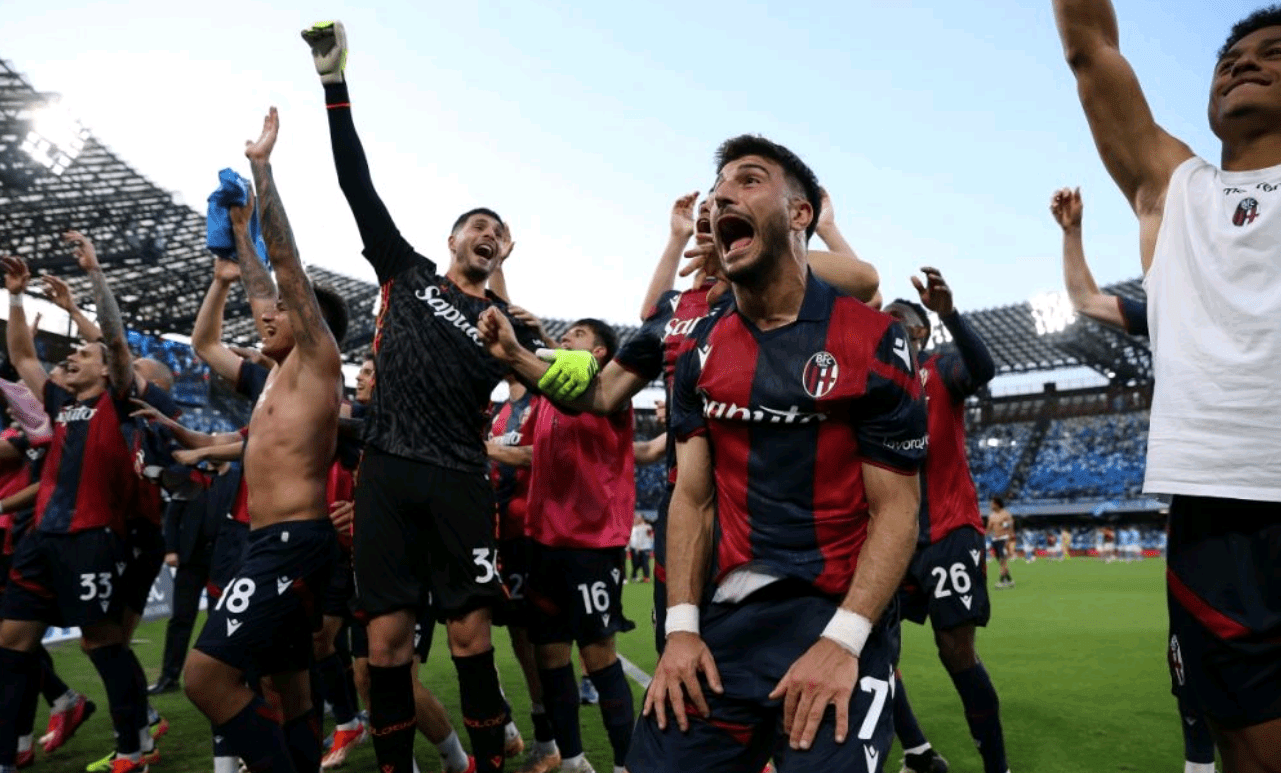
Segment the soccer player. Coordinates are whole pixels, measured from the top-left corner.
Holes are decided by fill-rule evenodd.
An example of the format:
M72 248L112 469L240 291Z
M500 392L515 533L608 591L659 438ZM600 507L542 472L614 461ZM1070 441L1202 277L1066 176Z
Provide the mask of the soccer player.
M19 697L0 706L0 772L12 773L17 740L13 720L20 707L34 701L40 667L36 652L47 625L80 626L84 647L106 686L116 738L117 757L112 761L111 773L147 771L143 753L156 757L146 726L145 681L137 679L136 660L128 649L122 597L116 590L128 564L125 537L128 504L133 500L137 480L126 436L132 431L128 399L140 391L117 305L99 264L92 242L75 231L63 235L92 284L105 340L80 347L67 359L65 390L51 381L37 358L21 303L31 273L17 257L4 259L6 286L11 295L7 336L10 359L27 386L44 397L46 409L55 424L54 440L43 468L32 529L17 546L0 616L0 693Z
M1012 587L1014 583L1008 569L1009 555L1014 548L1014 523L1012 514L1007 510L1002 497L992 497L990 501L990 510L987 527L992 536L992 544L994 553L1000 565L1000 573L995 587L1000 588Z
M1281 165L1281 74L1281 8L1264 8L1234 25L1215 62L1208 101L1209 126L1223 143L1218 168L1157 125L1134 72L1121 53L1115 13L1109 0L1055 0L1060 37L1102 160L1140 220L1140 258L1145 274L1155 378L1144 492L1171 494L1167 582L1170 617L1169 662L1177 693L1205 712L1214 728L1225 771L1281 770L1281 582L1272 566L1281 532L1281 389L1276 389L1276 362L1281 353L1281 301L1276 244L1281 228L1281 194L1274 168Z
M335 451L342 382L337 338L345 333L345 305L322 306L302 267L269 162L279 129L278 112L271 108L258 141L245 144L261 209L262 232L280 285L277 312L266 322L272 334L264 343L265 353L277 359L252 414L244 451L244 481L248 492L251 529L239 570L212 610L194 650L189 655L183 680L188 697L210 719L230 750L252 770L275 771L318 770L320 761L318 711L312 705L309 686L312 631L319 627L321 602L337 552L336 535L327 515L326 482ZM284 728L273 719L265 701L245 684L245 673L252 661L274 684L282 699Z
M1060 551L1059 560L1063 561L1070 557L1072 537L1072 532L1069 527L1065 526L1061 529L1060 540Z
M669 514L667 639L628 758L630 773L677 770L758 772L771 755L779 771L878 769L891 743L890 691L898 652L898 615L892 601L915 546L920 492L916 472L925 451L927 425L920 381L904 329L895 321L838 292L807 269L805 245L821 203L815 174L789 150L758 136L727 140L718 151L718 181L713 195L712 232L733 292L729 303L699 324L677 365L671 428L677 438L678 473Z
M384 292L375 344L378 383L366 422L365 451L356 492L354 555L359 612L368 619L372 725L379 766L388 773L406 773L411 767L414 707L411 668L415 611L430 592L445 626L459 680L461 707L480 773L502 770L507 710L495 669L491 636L492 608L506 600L497 565L493 492L485 475L488 465L483 439L490 392L511 368L486 353L476 326L481 313L491 307L505 310L505 303L485 291L487 279L509 254L512 244L508 227L494 211L478 207L459 216L449 236L450 265L442 276L435 262L415 252L401 234L375 190L355 127L345 80L346 38L341 23L320 23L303 33L324 87L333 153L340 185L355 218L368 259ZM542 344L528 327L520 325L522 343L533 350Z
M926 310L933 311L950 334L957 351L929 356L920 362L920 374L929 414L929 445L922 473L922 492L916 553L907 572L900 598L903 618L922 625L929 617L940 659L960 696L971 733L983 759L985 773L1008 773L997 691L976 651L976 629L990 620L991 608L986 583L985 541L978 497L966 457L965 402L996 375L996 366L983 340L956 310L951 289L937 269L925 267L924 278L911 277L921 301L895 300L884 310L906 328L914 357L918 357L930 338L931 324ZM905 768L922 773L948 769L926 739L910 707L903 683L896 673L897 688L894 692L895 731L905 752Z

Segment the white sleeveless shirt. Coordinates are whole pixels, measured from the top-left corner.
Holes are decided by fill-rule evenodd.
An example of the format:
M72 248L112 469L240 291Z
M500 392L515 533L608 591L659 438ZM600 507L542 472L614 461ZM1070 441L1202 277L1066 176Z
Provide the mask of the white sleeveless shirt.
M1170 181L1154 259L1144 282L1148 298L1148 313L1155 380L1144 492L1281 502L1281 166L1243 172L1225 172L1195 156L1178 166Z

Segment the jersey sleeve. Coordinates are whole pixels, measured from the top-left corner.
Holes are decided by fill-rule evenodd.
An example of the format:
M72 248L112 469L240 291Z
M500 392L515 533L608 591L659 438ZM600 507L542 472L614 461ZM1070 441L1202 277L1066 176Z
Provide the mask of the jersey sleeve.
M355 218L364 248L363 254L375 270L381 286L386 284L420 261L426 261L432 274L436 271L435 263L417 254L400 233L374 187L364 150L355 128L346 83L325 85L325 94L333 156L340 187Z
M269 371L258 364L242 359L236 383L236 391L250 400L256 403L265 386Z
M974 394L995 376L996 368L990 352L985 343L959 312L941 320L952 336L957 352L941 356L937 363L938 372L948 390L955 400L962 400Z
M164 415L172 419L178 418L181 414L181 410L168 391L152 383L148 382L141 396L142 400L158 410Z
M1149 336L1146 302L1118 296L1117 300L1122 319L1127 333L1138 336Z
M625 344L619 350L614 360L625 369L648 381L658 378L662 373L665 331L668 323L673 317L674 303L679 297L679 291L667 291L661 296L637 333Z
M46 381L44 388L44 409L51 419L56 420L58 413L64 405L74 399L72 394L68 391L58 386L51 379Z
M858 401L855 430L859 445L859 454L865 462L906 474L915 473L923 463L928 445L928 418L918 370L907 343L908 337L903 327L897 321L887 328L875 351L868 370L866 390Z
M706 432L707 427L703 409L703 401L698 389L698 384L701 374L701 361L699 349L705 343L700 339L691 338L687 338L683 350L677 360L673 385L672 404L669 408L669 430L677 440L683 441Z

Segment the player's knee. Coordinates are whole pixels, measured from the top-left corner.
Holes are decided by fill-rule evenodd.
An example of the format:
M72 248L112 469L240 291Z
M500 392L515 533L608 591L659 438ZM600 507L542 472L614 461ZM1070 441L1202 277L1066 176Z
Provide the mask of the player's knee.
M595 672L610 667L618 660L614 637L611 636L605 639L582 647L581 651L584 664L589 672Z
M451 654L456 657L466 657L481 654L491 648L491 628L488 610L478 610L460 619L447 621L447 630Z
M572 657L572 645L567 642L562 643L542 644L535 646L535 661L538 668L542 670L551 670L560 668L570 665Z
M978 660L975 644L975 631L973 626L965 626L955 629L936 632L936 642L940 659L949 673L958 673L966 670L977 664Z

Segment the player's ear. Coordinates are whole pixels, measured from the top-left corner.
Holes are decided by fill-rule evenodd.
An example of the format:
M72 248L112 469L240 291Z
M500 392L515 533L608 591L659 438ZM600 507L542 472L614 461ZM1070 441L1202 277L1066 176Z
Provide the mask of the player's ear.
M448 238L447 243L448 249L451 256L455 253L456 247L456 241L455 236L452 232Z
M814 218L814 210L809 201L802 196L792 195L790 199L790 224L793 231L805 232Z

